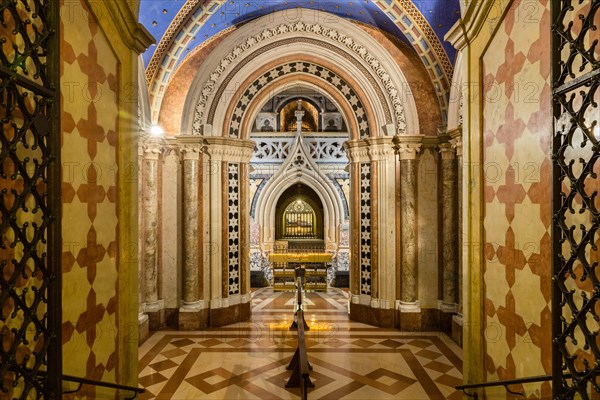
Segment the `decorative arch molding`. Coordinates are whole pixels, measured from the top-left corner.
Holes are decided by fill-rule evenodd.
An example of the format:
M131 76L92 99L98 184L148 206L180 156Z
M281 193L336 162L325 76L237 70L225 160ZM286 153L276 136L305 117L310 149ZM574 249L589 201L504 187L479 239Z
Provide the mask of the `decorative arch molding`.
M241 134L247 138L249 120L255 117L261 107L267 99L279 91L294 87L305 87L326 94L332 99L344 116L352 139L358 139L359 126L350 102L338 88L324 79L315 75L301 72L290 72L266 84L263 89L255 94L251 102L247 107L241 125ZM237 78L228 88L231 98L227 105L217 109L212 125L205 125L209 130L203 132L214 135L223 132L228 132L232 114L237 102L252 85L265 73L275 68L289 63L289 58L285 56L273 60L252 72L250 66L240 72L241 83ZM368 122L369 130L375 137L380 132L377 128L387 125L382 111L383 107L379 98L373 97L373 92L355 80L350 71L335 74L342 75L364 107ZM336 65L334 61L322 60L322 56L299 55L292 58L300 63L305 62L324 67L329 70L335 70Z
M463 83L463 70L462 66L463 58L463 52L458 50L457 54L452 81L452 85L450 90L448 114L447 130L452 131L462 125L463 115L463 103L464 105L463 93L467 90Z
M373 1L400 29L404 34L408 33L413 39L411 42L412 46L421 59L423 60L431 80L434 85L440 106L443 112L442 115L446 114L448 105L447 98L450 86L450 78L453 74L453 66L438 36L432 28L427 19L415 5L412 0L398 0L394 1L384 0L373 0ZM417 26L417 30L412 28Z
M322 41L304 37L295 37L278 41L265 46L250 54L236 65L234 69L222 82L212 99L209 99L210 105L207 117L208 124L212 124L217 106L226 89L227 85L236 78L236 74L245 66L256 60L258 56L262 55L269 51L278 52L279 54L279 49L294 45L296 49L302 46L309 46L318 49L325 49L329 52L335 53L347 62L349 66L352 66L361 77L364 77L364 81L373 91L377 100L381 105L386 124L392 123L392 116L388 100L383 91L374 77L365 67L354 58L338 48ZM309 49L305 49L303 53L308 53ZM404 119L404 111L402 111L402 116Z
M251 124L264 104L270 97L290 88L305 88L309 90L318 91L329 97L341 113L346 123L348 132L348 140L357 140L359 129L357 118L353 117L353 111L350 103L343 94L332 85L312 75L297 73L292 74L288 74L275 81L273 81L261 91L256 94L246 109L241 122L241 132L243 139L251 136ZM218 126L222 127L225 132L231 119L234 104L230 104L230 109L226 112L224 117L219 118ZM369 103L365 108L369 126L377 126L376 117ZM255 77L246 81L243 87L248 87L251 82L260 76L258 73Z
M160 93L159 85L155 85L155 82L164 82L167 75L173 72L171 65L175 65L182 55L177 55L176 37L182 32L186 33L182 37L190 36L195 27L200 27L204 25L210 16L219 10L219 6L223 4L224 0L188 0L173 20L157 46L145 72L150 91L151 98L155 99ZM446 81L452 73L452 66L439 39L421 12L409 0L391 4L384 0L374 0L373 2L381 8L397 26L403 34L415 35L427 39L433 50L425 52L418 40L411 43L417 53L428 58L430 74L432 82ZM229 32L236 27L230 27L207 40L211 41L223 35L225 31ZM440 97L445 98L447 92L442 84ZM339 23L352 24L338 17L334 16ZM331 14L319 11L319 15L323 15L327 19ZM443 76L436 76L435 72L439 67ZM175 60L165 66L164 59ZM411 20L410 24L405 23L403 16ZM316 10L306 9L300 9L308 11L313 15ZM342 30L347 33L347 28Z
M240 28L225 40L219 47L231 49L228 53L198 74L195 79L186 101L187 114L193 113L193 122L186 121L182 125L182 130L195 134L201 134L203 125L209 123L210 108L217 104L223 89L243 66L265 52L274 49L281 51L280 46L295 43L303 43L316 47L326 47L329 53L352 63L357 75L364 77L371 88L384 93L382 104L389 109L386 123L394 123L398 134L418 132L417 110L413 99L409 92L409 84L402 72L392 61L386 49L370 37L367 32L346 21L340 21L339 28L344 28L344 34L332 28L313 23L297 22L293 24L286 24L276 20L272 22L267 15L268 27L259 32L255 32L260 19L254 24ZM352 38L346 32L352 32Z
M343 202L335 187L327 176L321 172L317 165L307 152L307 149L299 135L297 137L290 155L275 174L267 183L258 196L257 205L256 222L262 227L260 242L264 244L274 243L275 237L275 229L276 207L278 201L282 194L291 186L297 183L302 183L309 187L317 193L323 205L324 215L324 238L326 245L337 246L337 227L344 221Z
M288 74L298 72L313 75L329 83L342 93L351 106L358 124L359 138L366 138L370 137L370 131L365 108L355 92L348 84L348 83L336 74L324 67L312 63L304 62L292 62L274 68L263 74L250 85L244 92L242 96L238 101L234 109L229 125L228 133L230 137L236 138L240 138L240 127L245 113L256 94L260 92L266 85Z
M302 80L298 79L301 74L288 74L281 80L273 81L260 92L256 93L251 102L247 106L240 125L242 139L248 138L252 139L252 127L257 115L268 100L288 90L293 90L313 92L317 92L335 105L337 109L341 114L346 126L348 132L358 132L358 126L355 119L349 119L348 117L352 109L346 98L332 86L320 85L314 84L319 82L311 76L302 76ZM296 99L304 97L301 95L289 95L286 101L292 98ZM367 117L370 124L372 119L368 113L372 114L372 110L366 109ZM351 134L344 141L351 139ZM290 140L291 147L294 140Z
M147 86L144 84L143 63L141 54L138 58L138 126L143 130L150 129L152 124L151 113L151 109L149 95Z

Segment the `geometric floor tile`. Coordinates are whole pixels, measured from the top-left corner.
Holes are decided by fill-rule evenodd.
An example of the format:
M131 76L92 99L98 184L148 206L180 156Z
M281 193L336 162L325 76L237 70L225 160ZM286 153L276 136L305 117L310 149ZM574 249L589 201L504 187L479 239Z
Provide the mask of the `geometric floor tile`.
M444 373L445 373L453 369L453 366L443 363L437 361L433 361L431 362L426 364L423 366L427 369L432 369L439 372Z
M292 293L274 293L270 287L253 292L252 321L216 329L193 332L163 331L154 332L140 348L139 384L148 390L139 399L172 399L297 399L300 394L299 390L284 388L292 373L287 368L297 345L296 332L288 330L293 318L293 307L287 305L293 297ZM316 387L309 389L309 399L330 399L459 400L462 396L453 388L462 382L461 361L461 349L445 335L437 333L408 333L387 329L377 329L365 324L349 321L347 311L348 296L340 290L334 289L326 293L307 293L311 305L305 308L306 323L313 328L305 332L309 361L313 368L309 377Z
M158 372L159 372L176 367L177 367L177 364L172 361L168 359L166 360L160 361L149 365L151 368Z

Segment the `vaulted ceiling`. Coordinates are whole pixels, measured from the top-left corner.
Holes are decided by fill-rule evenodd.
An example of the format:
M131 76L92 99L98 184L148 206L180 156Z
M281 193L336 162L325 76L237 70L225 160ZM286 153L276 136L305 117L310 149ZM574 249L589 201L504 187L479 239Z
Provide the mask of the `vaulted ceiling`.
M292 23L300 17L300 8L315 10L310 16L302 15L303 19L308 18L323 25L334 24L338 17L369 25L393 35L411 46L418 55L427 69L437 93L448 93L452 72L455 52L451 45L443 40L444 35L460 17L459 0L355 0L351 1L309 0L286 1L278 0L141 0L140 20L156 39L157 43L149 48L143 55L151 97L161 92L180 63L199 46L254 19L270 13L283 11Z

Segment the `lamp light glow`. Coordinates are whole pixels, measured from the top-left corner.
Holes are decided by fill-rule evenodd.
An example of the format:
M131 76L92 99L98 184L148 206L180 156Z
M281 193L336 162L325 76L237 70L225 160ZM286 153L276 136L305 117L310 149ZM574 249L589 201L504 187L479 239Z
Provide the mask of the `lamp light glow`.
M158 125L152 125L151 129L150 130L150 134L155 137L159 137L164 135L164 131L163 128Z

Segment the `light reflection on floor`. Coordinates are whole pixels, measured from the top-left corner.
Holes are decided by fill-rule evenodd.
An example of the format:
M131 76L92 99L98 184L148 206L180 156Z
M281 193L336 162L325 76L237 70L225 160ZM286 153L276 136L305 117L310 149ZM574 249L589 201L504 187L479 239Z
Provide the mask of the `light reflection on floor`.
M295 332L289 330L292 321L295 298L293 293L274 293L271 288L256 290L253 297L252 321L209 330L193 332L162 331L154 333L140 348L140 383L148 392L141 399L299 399L299 390L284 388L291 373L286 368L297 345ZM305 302L306 321L311 329L306 335L309 359L314 368L310 375L315 387L309 391L309 399L411 399L462 399L460 395L453 387L461 383L461 350L446 335L435 333L404 333L391 329L381 329L347 320L347 293L338 289L329 289L328 293L308 293Z

